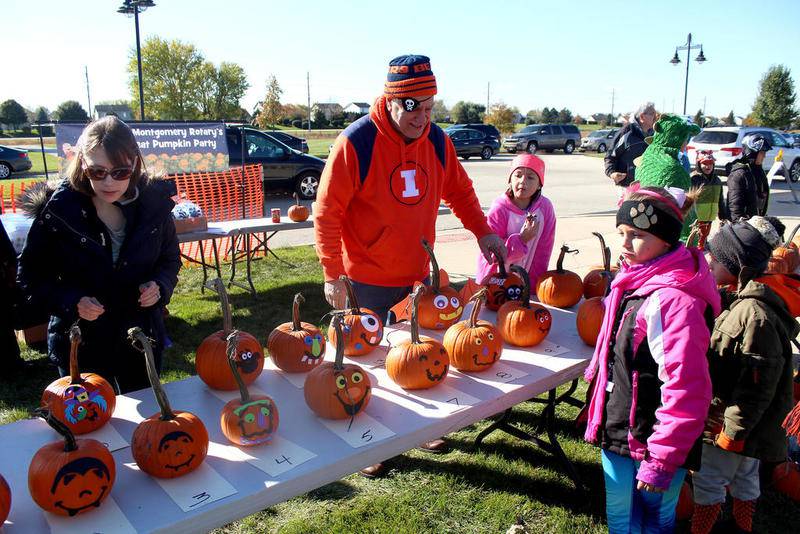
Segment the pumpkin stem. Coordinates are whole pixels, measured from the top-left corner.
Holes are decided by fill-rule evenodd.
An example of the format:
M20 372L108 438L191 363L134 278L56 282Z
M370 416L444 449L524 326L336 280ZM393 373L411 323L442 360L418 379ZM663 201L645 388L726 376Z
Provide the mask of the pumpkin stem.
M435 294L439 293L440 276L438 263L436 259L433 251L430 245L427 240L423 237L421 241L423 247L428 255L430 259L431 265L431 284L430 286L433 290Z
M299 309L301 304L305 302L305 300L301 293L296 293L293 300L292 315L292 327L293 331L298 331L302 329L301 325Z
M413 291L411 295L411 316L410 323L412 344L418 344L421 342L419 334L419 328L418 315L419 301L424 291L424 285L420 284Z
M350 305L350 315L361 315L360 307L358 305L357 299L351 283L349 279L346 275L341 275L340 280L344 283L347 295L347 298Z
M610 271L610 249L606 245L604 238L601 233L597 232L592 232L593 235L599 239L601 247L601 252L603 264L603 271Z
M236 363L236 352L239 340L239 330L234 330L226 337L226 352L229 365L239 390L242 404L247 403L251 400L249 392L238 370Z
M64 452L71 452L78 449L77 443L74 435L67 425L63 423L53 416L50 410L41 407L34 410L34 415L43 418L49 426L64 438L65 443L64 448Z
M219 296L223 317L223 332L226 336L233 330L231 309L228 295L224 283L220 278L217 278L212 281L212 286Z
M569 249L568 245L565 244L561 247L559 256L557 262L557 272L561 274L566 271L563 268L563 261L566 253L577 254L579 251L576 249L573 250Z
M488 288L484 287L473 295L469 300L469 301L474 303L469 319L469 327L473 329L477 327L478 316L483 303L485 303L487 296L488 292Z
M82 340L81 335L81 331L77 321L76 323L71 326L69 331L70 343L69 367L70 371L71 384L81 384L83 381L80 375L80 371L78 363L78 347L81 343Z
M332 320L332 327L335 331L336 335L336 347L334 363L334 371L342 371L344 368L343 362L344 354L344 337L342 329L342 317L343 313L334 313Z
M495 256L495 260L498 265L498 271L499 277L504 279L507 278L507 272L504 261L496 255Z
M783 246L784 248L788 248L791 244L793 241L796 234L800 228L800 224L796 225L798 226L795 226L791 233L786 240Z
M172 410L167 396L162 386L155 364L152 348L151 341L139 327L134 327L128 330L128 337L134 348L144 353L147 372L153 391L162 414L160 419L164 421L173 420L175 416Z
M529 274L526 269L525 269L520 266L511 264L510 270L518 275L521 279L523 283L523 288L520 301L523 307L530 308L530 279ZM565 247L563 247L559 261L563 256Z
M298 193L297 195L296 191L293 195L294 198L296 203L295 205L298 206L300 205Z

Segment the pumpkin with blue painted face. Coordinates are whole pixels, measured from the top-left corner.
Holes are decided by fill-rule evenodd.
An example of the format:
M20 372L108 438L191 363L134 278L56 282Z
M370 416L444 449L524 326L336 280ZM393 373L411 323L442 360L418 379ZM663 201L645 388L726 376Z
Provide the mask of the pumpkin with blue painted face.
M310 323L300 321L300 304L304 302L303 296L299 293L294 296L292 312L292 321L280 325L271 332L268 338L267 349L276 366L285 372L308 372L320 365L324 361L326 342L319 328Z
M342 330L344 338L344 356L361 356L372 352L380 343L383 337L383 323L376 313L367 308L359 307L356 296L349 278L343 275L339 279L344 283L348 297L348 312L342 316ZM337 334L335 329L329 327L328 334L330 342L335 345L337 341Z
M422 238L422 245L430 258L431 266L431 284L426 286L419 302L418 318L420 326L427 329L444 330L459 321L463 312L463 306L460 295L456 290L449 286L442 287L440 281L440 270L433 251L426 239Z

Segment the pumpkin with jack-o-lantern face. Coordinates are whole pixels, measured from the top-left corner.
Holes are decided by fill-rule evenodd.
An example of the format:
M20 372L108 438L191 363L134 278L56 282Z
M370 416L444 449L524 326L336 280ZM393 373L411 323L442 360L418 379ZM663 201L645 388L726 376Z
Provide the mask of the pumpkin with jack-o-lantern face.
M552 323L552 314L543 306L530 302L529 276L526 270L517 266L512 266L512 270L516 271L522 279L524 287L521 301L510 301L503 304L497 314L497 326L505 341L511 345L522 346L534 346L542 342L548 334Z
M320 329L310 323L300 321L299 307L305 301L301 293L297 293L294 297L292 311L292 321L277 326L268 336L267 349L276 366L285 372L307 372L314 369L323 362L325 355L325 340Z
M345 285L348 298L349 312L342 317L342 330L344 337L344 356L361 356L372 352L380 343L383 337L383 323L374 311L367 308L359 307L356 296L349 278L343 275L339 278ZM337 341L336 329L328 328L329 341L335 345Z
M449 356L451 364L460 371L468 371L479 372L487 370L499 360L503 346L503 339L496 327L487 321L478 320L482 301L486 300L488 289L484 287L469 300L473 302L473 307L468 320L459 322L452 326L447 330L443 339L443 344Z
M439 330L443 330L460 320L463 311L463 307L459 293L450 286L441 287L440 280L440 271L434 253L428 242L423 237L422 245L429 256L431 264L431 281L429 286L424 286L424 292L420 298L418 315L419 325L425 328Z

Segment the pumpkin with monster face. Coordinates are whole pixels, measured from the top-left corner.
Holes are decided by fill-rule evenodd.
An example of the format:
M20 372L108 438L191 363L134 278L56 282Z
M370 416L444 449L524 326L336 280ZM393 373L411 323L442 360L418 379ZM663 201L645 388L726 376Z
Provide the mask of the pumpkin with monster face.
M228 351L230 369L238 385L240 393L240 399L232 399L222 408L220 422L223 434L235 445L250 446L271 442L273 434L278 430L279 416L277 408L274 402L270 397L263 395L251 395L243 381L238 370L235 360L238 331L233 331L228 338Z
M98 507L110 495L115 479L116 471L113 457L106 447L97 440L85 438L76 439L68 427L54 417L48 410L39 408L35 413L46 420L48 424L62 436L64 440L48 444L38 450L31 461L28 472L28 485L31 496L38 506L44 510L58 515L71 516L91 511Z
M237 385L230 372L228 363L226 339L233 329L230 304L224 283L218 278L211 282L220 299L223 317L223 329L212 334L204 339L196 351L196 368L198 376L211 388L221 390L235 390ZM263 348L255 337L245 332L239 331L236 360L240 373L245 383L250 384L256 380L263 370L264 362Z
M516 274L507 272L504 261L497 260L498 268L498 272L490 275L481 283L487 287L488 291L486 299L486 307L491 310L497 311L501 305L507 301L512 300L516 301L520 300L522 292L522 281Z
M429 256L432 265L430 285L425 286L425 290L420 300L418 316L420 326L430 329L443 330L460 320L463 311L463 307L459 293L450 286L441 287L440 278L440 270L432 249L427 241L423 237L422 245Z
M161 411L140 422L134 431L131 442L131 451L134 459L141 470L150 475L159 478L174 478L190 473L202 464L207 454L209 439L207 431L202 421L192 413L184 411L173 411L159 379L155 364L150 341L140 328L136 327L128 330L128 335L134 347L144 352L148 376Z
M349 313L342 317L342 330L345 337L344 342L344 354L349 357L366 355L374 350L380 343L383 337L383 323L376 313L367 308L359 307L350 279L343 275L339 278L344 284L348 295ZM330 342L335 344L337 340L335 329L329 327L328 334Z
M304 386L304 395L306 403L313 412L320 417L327 419L347 419L352 418L365 410L371 397L371 381L366 372L359 365L343 363L344 353L344 337L341 331L342 325L342 313L333 313L332 328L337 332L336 353L334 362L325 362L314 369L307 375Z
M444 381L446 377L450 362L447 350L441 343L431 338L419 335L418 312L421 298L426 289L423 285L418 285L411 295L411 318L410 323L411 339L402 342L390 349L386 358L386 369L389 376L392 380L404 389L427 389L435 386Z
M482 303L487 299L488 288L483 288L469 300L474 304L468 320L457 323L449 328L446 332L443 340L443 344L449 356L451 364L460 371L468 371L479 372L487 370L499 360L503 347L503 339L496 327L489 322L478 319Z
M276 366L284 371L293 373L311 371L323 362L325 354L325 340L320 329L310 323L300 321L299 305L304 302L303 296L299 293L294 296L292 312L292 321L278 326L271 332L268 338L267 349Z
M523 292L521 301L509 301L502 305L497 314L497 326L505 341L515 346L535 346L542 342L551 330L552 316L544 306L530 302L530 294L529 277L526 270L517 266L512 266L512 270L519 274L523 281Z

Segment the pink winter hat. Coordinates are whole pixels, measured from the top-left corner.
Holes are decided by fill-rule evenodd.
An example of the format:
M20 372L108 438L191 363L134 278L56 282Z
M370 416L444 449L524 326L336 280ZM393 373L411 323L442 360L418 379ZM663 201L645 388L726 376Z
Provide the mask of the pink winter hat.
M545 167L544 161L538 157L531 154L523 153L518 155L512 160L511 167L509 174L509 180L512 173L518 168L522 167L531 169L538 175L541 187L544 185Z

